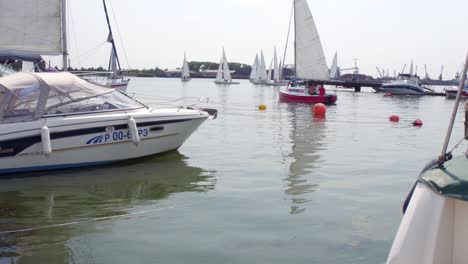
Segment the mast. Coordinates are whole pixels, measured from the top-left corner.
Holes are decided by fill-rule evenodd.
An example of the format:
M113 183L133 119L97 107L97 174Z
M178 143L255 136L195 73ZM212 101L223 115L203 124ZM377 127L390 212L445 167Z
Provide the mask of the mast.
M297 41L297 33L296 9L296 0L293 0L294 20L294 76L297 77L297 63L296 61L297 49L296 45ZM284 61L283 62L284 64Z
M105 0L102 0L106 18L107 23L109 31L109 35L107 41L111 43L113 52L114 53L117 64L119 71L121 70L120 61L118 57L112 31L109 18L106 4ZM62 0L64 1L66 0Z
M62 51L63 67L63 71L67 71L68 69L68 57L67 38L67 27L66 18L67 14L66 1L68 0L61 0L61 19L62 39Z

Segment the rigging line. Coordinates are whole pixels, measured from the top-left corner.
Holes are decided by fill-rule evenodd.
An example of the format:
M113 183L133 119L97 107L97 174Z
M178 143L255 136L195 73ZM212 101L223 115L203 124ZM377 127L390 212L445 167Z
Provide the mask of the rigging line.
M85 55L89 55L88 53L96 52L97 49L101 47L108 42L104 41L104 42L86 51L81 54L74 57L71 59L76 59L80 57L84 57Z
M71 3L74 1L69 1L67 7L68 11L67 14L68 14L71 26L71 31L73 38L73 42L75 46L75 50L78 50L77 37L77 35L75 29L75 24L72 12L73 9ZM80 65L81 63L79 60L79 57L76 57L69 60L76 59L78 60L78 63L76 64Z
M123 40L123 37L120 31L120 30L117 19L116 18L114 9L112 3L112 1L109 1L111 9L111 12L116 26L117 32L119 36L119 41L123 51L127 64L128 69L130 69L131 68L129 62L126 50L122 38Z
M450 153L454 151L452 150L454 150L463 142L465 138L463 136L460 141L456 144L455 145L449 152Z
M28 228L4 231L0 231L0 235L7 235L11 234L28 232L46 229L61 227L72 226L86 223L95 222L114 219L131 216L142 215L168 209L173 209L177 206L166 206L168 207L163 207L149 210L145 210L134 212L117 215L104 217L95 218L79 221L68 222L59 224L48 225ZM187 206L197 204L195 203L189 203L185 204L182 204L182 206Z
M284 68L286 55L287 54L287 50L289 39L290 32L292 20L294 9L294 1L293 1L289 23L287 36L286 41L284 53L283 59L283 63L282 67Z

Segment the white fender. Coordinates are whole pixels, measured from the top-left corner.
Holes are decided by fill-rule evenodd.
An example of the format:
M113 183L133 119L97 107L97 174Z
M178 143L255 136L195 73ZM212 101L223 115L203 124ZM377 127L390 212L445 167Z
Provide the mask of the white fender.
M130 117L128 121L128 125L131 132L132 138L132 142L136 144L137 146L140 142L140 137L139 137L137 125L135 119L132 117Z
M51 154L52 152L51 144L50 133L49 129L45 123L45 121L43 125L41 128L41 137L43 152L43 154L47 156Z

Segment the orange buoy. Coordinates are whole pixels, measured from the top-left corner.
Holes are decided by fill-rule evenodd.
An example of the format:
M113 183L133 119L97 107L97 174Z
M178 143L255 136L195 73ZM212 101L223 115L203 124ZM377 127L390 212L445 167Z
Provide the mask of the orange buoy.
M419 126L419 127L423 125L423 124L422 120L418 119L416 119L416 120L412 122L413 126Z
M399 122L399 116L394 114L390 116L389 119L391 122Z
M325 105L321 103L318 103L313 106L313 112L314 116L325 116L326 111L326 107Z

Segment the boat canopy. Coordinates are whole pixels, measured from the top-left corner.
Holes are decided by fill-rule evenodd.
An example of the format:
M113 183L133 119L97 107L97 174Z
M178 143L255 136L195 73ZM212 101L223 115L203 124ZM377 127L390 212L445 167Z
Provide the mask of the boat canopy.
M88 82L68 72L42 73L33 73L19 72L0 78L0 124L5 123L25 122L35 120L47 115L57 115L104 111L108 110L140 108L144 106L114 89Z
M466 168L467 158L465 155L461 155L461 156L448 161L443 165L441 165L425 172L420 176L419 181L425 184L431 188L435 192L445 196L461 200L468 201L468 172Z

